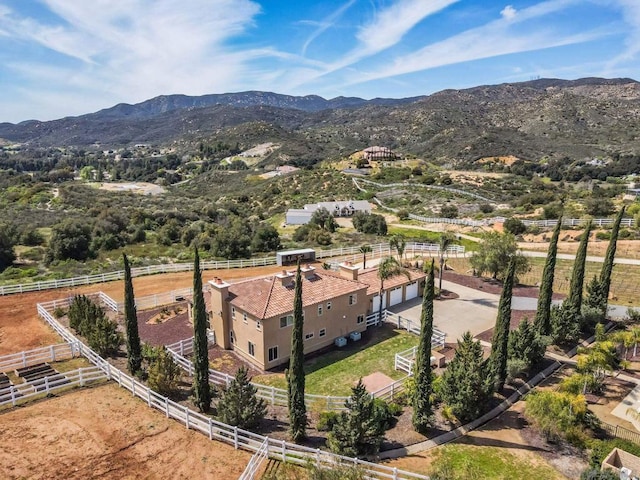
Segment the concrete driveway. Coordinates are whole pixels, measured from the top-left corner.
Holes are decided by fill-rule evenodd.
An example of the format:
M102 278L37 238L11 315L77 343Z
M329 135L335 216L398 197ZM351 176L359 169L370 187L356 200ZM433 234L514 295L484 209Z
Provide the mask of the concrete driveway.
M461 338L466 331L470 331L474 336L494 326L496 318L499 296L466 287L447 281L443 281L443 288L458 294L460 298L434 302L434 327L446 333L448 343ZM422 298L418 298L387 309L392 312L413 320L420 321Z
M434 302L434 327L446 333L448 342L453 342L461 338L466 331L470 331L474 336L494 327L497 314L499 295L492 294L460 285L449 281L443 281L443 288L458 294L460 298ZM422 297L388 308L389 311L418 322L420 321ZM512 309L533 311L537 309L537 298L525 297L512 297ZM609 305L609 316L616 318L626 317L627 308L623 306ZM554 300L555 304L560 304L562 300Z

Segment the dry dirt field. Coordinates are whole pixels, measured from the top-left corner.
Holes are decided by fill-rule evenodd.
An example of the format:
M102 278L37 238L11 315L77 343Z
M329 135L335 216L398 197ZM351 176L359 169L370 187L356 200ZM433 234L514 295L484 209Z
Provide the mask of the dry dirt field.
M203 435L186 429L175 421L148 407L115 384L70 392L59 397L41 401L0 414L0 478L7 479L164 479L217 479L238 479L252 454L222 443L211 441Z
M35 307L36 303L53 300L80 293L87 293L102 291L118 300L123 300L123 281L95 284L69 289L48 290L17 295L0 296L0 355L5 355L52 344L60 342L60 338L38 317ZM139 277L134 279L134 288L136 296L142 296L192 286L193 272L181 272L179 273ZM221 270L208 270L203 272L203 281L205 282L218 276L226 280L234 280L250 277L254 277L280 271L282 267L270 266L252 268Z

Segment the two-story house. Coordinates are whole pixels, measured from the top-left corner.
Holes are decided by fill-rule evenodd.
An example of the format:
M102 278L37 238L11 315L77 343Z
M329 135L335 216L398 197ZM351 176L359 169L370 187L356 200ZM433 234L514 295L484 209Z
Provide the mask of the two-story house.
M267 370L288 362L290 354L295 283L295 272L284 270L277 275L230 284L217 277L209 283L209 314L211 328L215 331L216 343L223 348L231 349L261 369ZM318 270L308 265L301 269L302 279L304 326L303 334L305 355L332 345L336 338L348 336L351 332L362 332L366 330L366 317L380 304L373 299L378 298L379 286L375 269L369 269L359 278L358 268L348 264L341 264L339 272ZM421 271L411 271L411 280L402 275L385 281L384 305L393 294L396 300L399 292L402 300L415 297L418 293L418 283L426 276Z

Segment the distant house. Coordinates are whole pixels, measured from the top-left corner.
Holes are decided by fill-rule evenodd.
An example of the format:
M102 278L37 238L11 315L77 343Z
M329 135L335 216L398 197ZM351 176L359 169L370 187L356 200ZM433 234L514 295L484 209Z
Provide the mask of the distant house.
M393 160L398 157L392 150L386 147L375 146L371 146L363 150L364 157L367 161L376 160Z
M210 325L214 331L217 344L223 348L232 350L259 368L267 370L288 362L290 354L295 280L295 272L284 270L278 275L230 284L217 277L209 283L208 302ZM367 316L378 311L380 304L379 290L380 282L377 277L377 268L359 272L358 268L348 263L340 264L340 272L318 270L308 265L301 269L302 279L304 326L304 352L307 354L332 345L336 339L349 336L352 332L364 332L367 327ZM410 270L410 278L400 275L384 281L385 289L383 295L383 305L393 305L418 296L426 274L418 270Z
M314 212L320 208L324 208L330 212L333 216L338 217L351 216L359 211L369 213L371 212L371 207L368 201L356 200L350 200L346 201L322 202L315 204L306 204L303 209L289 209L286 213L286 223L290 225L302 225L309 222Z

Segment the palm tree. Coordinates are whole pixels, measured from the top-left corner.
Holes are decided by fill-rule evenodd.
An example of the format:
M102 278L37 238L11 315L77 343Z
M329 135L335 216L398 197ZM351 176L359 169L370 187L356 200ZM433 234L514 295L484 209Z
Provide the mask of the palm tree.
M390 240L389 244L391 248L395 248L398 254L398 260L402 260L403 255L406 247L406 242L403 236L399 235L394 235Z
M442 232L444 233L440 236L439 243L440 266L439 271L439 287L438 298L441 298L443 273L446 260L445 259L445 254L448 247L455 241L455 237L449 232Z
M372 250L371 246L367 245L362 245L359 250L363 255L363 269L366 269L366 257L367 253L371 253L373 251Z
M630 329L630 335L633 340L634 349L633 350L633 357L635 358L637 355L637 347L639 342L640 344L640 327L636 326Z
M380 281L378 321L382 321L383 300L384 286L384 281L399 275L403 275L407 277L407 279L412 280L409 271L394 257L386 257L379 263L377 276Z

